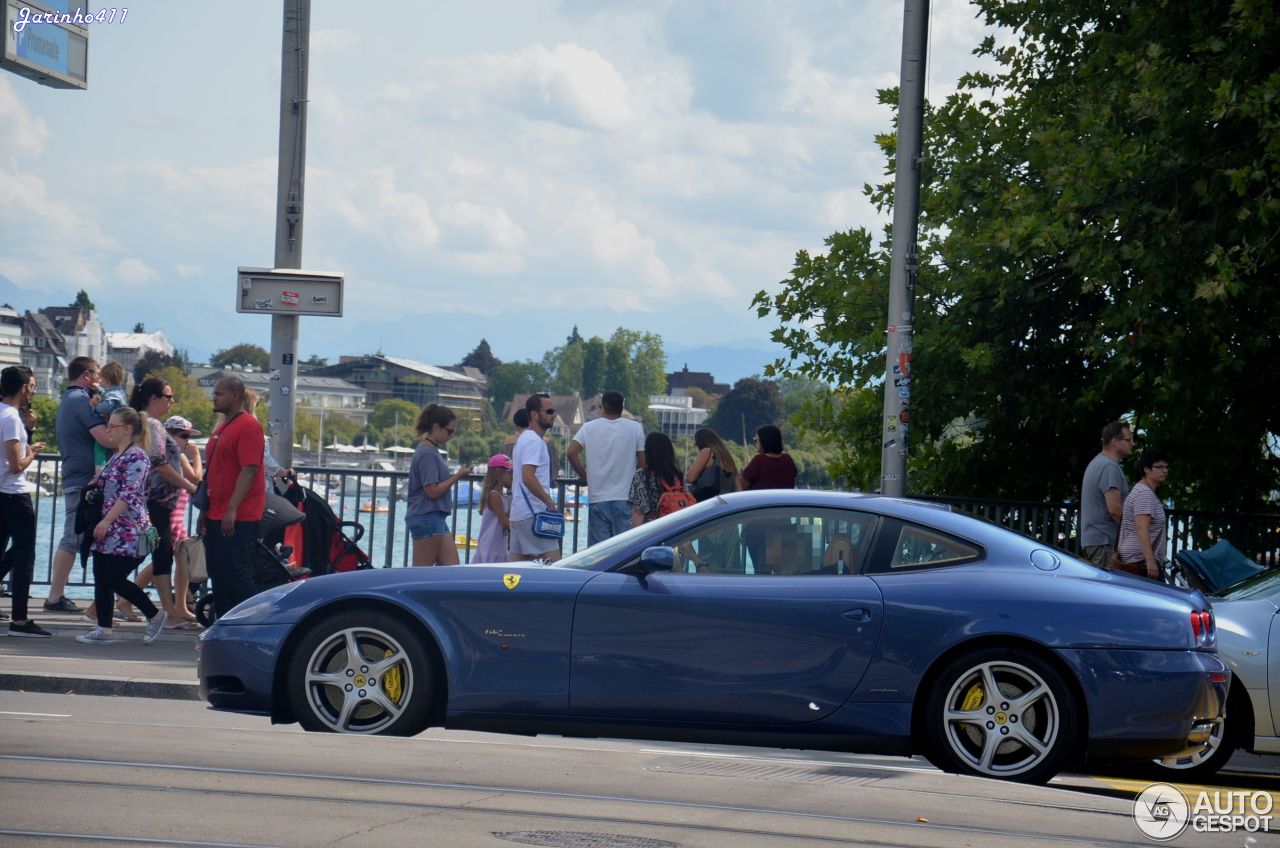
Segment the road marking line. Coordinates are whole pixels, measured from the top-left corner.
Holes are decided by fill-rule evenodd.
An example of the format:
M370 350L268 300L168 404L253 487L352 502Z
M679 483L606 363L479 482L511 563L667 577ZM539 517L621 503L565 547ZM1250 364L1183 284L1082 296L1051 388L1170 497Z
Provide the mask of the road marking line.
M0 716L16 716L39 717L57 717L61 718L68 717L72 717L71 714L50 714L31 712L0 711Z

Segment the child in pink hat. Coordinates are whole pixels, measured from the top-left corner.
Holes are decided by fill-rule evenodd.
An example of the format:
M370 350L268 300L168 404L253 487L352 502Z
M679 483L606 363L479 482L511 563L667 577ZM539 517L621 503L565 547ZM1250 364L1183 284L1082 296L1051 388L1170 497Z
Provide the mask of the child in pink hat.
M505 562L509 560L507 544L513 468L511 458L503 454L494 454L488 461L488 470L482 485L480 501L481 522L476 551L470 562L477 563L494 563Z

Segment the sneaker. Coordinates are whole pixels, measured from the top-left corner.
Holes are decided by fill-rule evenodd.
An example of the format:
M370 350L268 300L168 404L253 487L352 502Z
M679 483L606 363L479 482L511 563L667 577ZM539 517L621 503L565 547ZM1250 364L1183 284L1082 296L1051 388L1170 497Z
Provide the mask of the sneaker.
M56 601L52 601L46 600L43 605L45 611L52 612L64 612L77 613L82 611L80 607L64 596Z
M6 621L10 620L10 616L2 611L0 611L0 622Z
M108 644L114 642L114 636L106 632L100 627L95 627L92 631L75 637L78 642L89 644Z
M12 637L47 638L51 637L50 633L39 626L33 620L28 619L25 624L10 623L8 630L8 635Z
M148 621L145 633L143 639L143 643L151 643L158 637L167 618L167 613L163 610L159 610L157 614Z

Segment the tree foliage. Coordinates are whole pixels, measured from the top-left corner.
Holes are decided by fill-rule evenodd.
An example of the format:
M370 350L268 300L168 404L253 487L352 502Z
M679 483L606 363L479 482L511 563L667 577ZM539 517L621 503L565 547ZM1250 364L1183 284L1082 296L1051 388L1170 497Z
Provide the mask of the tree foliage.
M266 370L270 363L270 354L260 346L248 343L241 343L232 347L218 351L210 358L210 363L213 367L224 368L232 366L251 367L261 370Z
M1033 499L1078 498L1079 475L1097 446L1101 425L1118 417L1132 420L1142 446L1171 452L1175 467L1166 491L1180 507L1256 508L1280 490L1278 370L1265 365L1278 357L1277 236L1280 232L1280 32L1274 5L1258 0L1128 3L1111 0L1067 0L1052 4L978 0L986 21L1011 37L985 39L977 52L995 59L997 71L963 77L958 92L927 114L918 277L915 295L910 487L913 491ZM878 478L889 242L862 230L832 234L822 255L800 252L779 293L757 295L755 306L783 323L773 336L790 351L775 369L828 381L835 387L810 401L806 419L842 447L837 466L854 484L870 489ZM865 189L882 213L893 203L890 183ZM893 171L894 135L878 138Z
M186 418L206 436L210 433L218 417L213 411L211 399L194 379L175 366L166 366L154 373L170 386L175 399L174 403L170 410L171 415L178 415Z
M378 403L370 413L368 423L371 428L378 430L384 430L398 426L413 427L421 411L413 404L402 399L389 398Z
M147 348L135 363L132 372L135 383L140 382L147 377L168 368L177 366L177 359L157 349Z
M505 404L518 394L529 394L546 390L550 383L550 375L547 368L541 363L529 360L499 364L489 376L488 381L489 394L493 401L495 412L500 415Z
M86 290L81 289L77 293L74 301L71 305L82 309L86 311L96 311L93 303Z
M708 418L707 425L718 433L727 442L750 442L757 429L768 424L779 425L783 423L784 411L783 400L776 382L750 377L738 380L730 391L721 398L714 415Z
M482 338L475 349L464 358L458 366L463 367L473 367L487 376L502 362L493 355L487 340Z

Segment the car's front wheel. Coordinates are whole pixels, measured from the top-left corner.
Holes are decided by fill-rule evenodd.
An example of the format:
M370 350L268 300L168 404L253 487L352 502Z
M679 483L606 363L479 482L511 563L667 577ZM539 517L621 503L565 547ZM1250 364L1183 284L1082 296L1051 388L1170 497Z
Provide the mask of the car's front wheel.
M1075 743L1077 706L1065 680L1055 668L1035 653L1019 648L981 649L955 658L942 670L926 702L925 729L930 759L942 770L1029 783L1043 783L1057 774Z
M418 635L397 618L372 612L351 611L330 616L313 625L294 650L287 672L288 696L293 713L303 728L312 731L410 736L428 727L433 694L431 665Z

